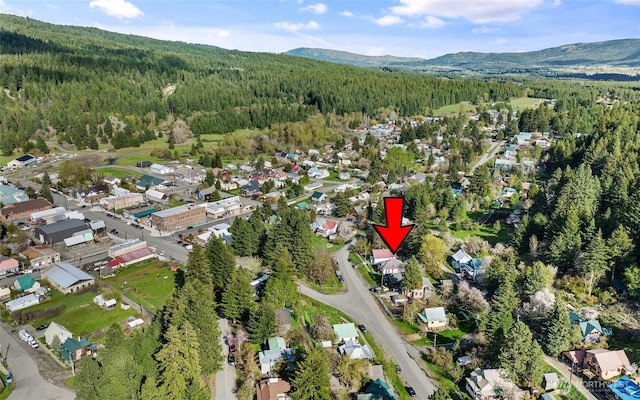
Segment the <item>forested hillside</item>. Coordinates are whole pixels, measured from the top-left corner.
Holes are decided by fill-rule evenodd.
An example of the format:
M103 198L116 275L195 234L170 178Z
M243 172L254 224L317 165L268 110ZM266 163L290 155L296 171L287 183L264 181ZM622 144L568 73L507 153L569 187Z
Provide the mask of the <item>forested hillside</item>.
M230 132L239 128L265 128L276 122L300 121L317 112L328 113L371 112L379 108L392 106L401 115L421 114L426 110L486 95L492 100L503 100L523 94L522 88L510 83L494 83L481 81L443 80L436 77L407 73L385 73L282 55L230 51L214 47L162 41L86 28L59 26L9 15L0 15L0 84L5 91L0 100L0 149L7 156L28 142L42 136L75 145L78 149L98 148L99 143L112 143L115 148L133 146L156 137L158 127L183 119L194 134Z

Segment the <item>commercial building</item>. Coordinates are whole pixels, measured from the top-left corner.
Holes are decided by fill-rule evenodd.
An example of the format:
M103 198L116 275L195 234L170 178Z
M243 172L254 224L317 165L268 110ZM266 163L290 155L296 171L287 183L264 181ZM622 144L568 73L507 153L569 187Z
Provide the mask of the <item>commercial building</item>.
M111 196L100 199L100 205L103 209L110 210L119 210L125 208L131 207L144 202L143 195L139 193L128 193L120 195Z
M208 203L206 212L213 218L224 218L232 216L239 215L253 211L256 207L248 203L243 205L243 200L238 196L232 196L213 202Z
M145 260L150 259L155 257L154 251L150 247L145 247L140 249L134 250L120 255L116 257L112 260L107 263L107 266L113 268L125 267L129 265L137 263Z
M26 154L13 160L9 162L8 161L7 167L13 170L18 169L24 168L30 165L36 161L36 158L30 154Z
M63 207L54 207L30 213L29 217L29 221L34 225L41 224L49 224L64 219L64 214L68 211Z
M19 253L20 255L29 259L32 267L37 268L44 268L56 263L60 262L60 253L48 247L49 246L40 245L38 246L33 246L29 247L25 250Z
M82 220L73 219L69 219L52 224L39 226L35 228L34 235L38 240L44 244L52 244L64 241L64 239L70 238L76 233L87 230L90 230L89 226Z
M0 202L5 205L27 201L29 198L27 194L24 191L20 190L13 186L4 184L0 184Z
M170 232L186 228L190 226L200 225L206 222L206 205L186 205L172 208L151 214L151 219L152 227L159 231Z
M142 249L147 247L147 242L138 238L116 245L109 247L109 248L107 253L109 257L114 258L127 253L137 250Z
M1 211L1 215L4 220L14 220L24 218L28 218L31 213L41 211L48 209L51 209L52 206L50 202L42 198L38 198L10 204L4 206Z
M176 170L172 167L163 165L155 163L150 166L150 172L156 174L163 175L172 173Z
M54 265L41 275L54 287L61 292L65 294L76 292L95 283L95 279L87 273L68 263L64 262Z

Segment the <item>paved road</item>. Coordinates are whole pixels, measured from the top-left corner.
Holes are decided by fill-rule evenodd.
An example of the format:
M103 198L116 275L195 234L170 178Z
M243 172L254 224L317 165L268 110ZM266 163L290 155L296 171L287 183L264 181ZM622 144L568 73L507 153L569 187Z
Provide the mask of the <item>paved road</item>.
M482 156L472 167L469 174L473 174L476 169L490 160L501 150L506 141L499 141L494 143L490 147Z
M344 247L335 254L348 289L346 293L334 295L325 295L303 285L299 286L301 293L338 309L353 318L359 323L365 324L368 330L386 354L385 355L393 358L402 370L402 375L408 386L412 386L416 391L419 398L425 398L432 394L438 387L429 379L409 353L414 354L416 349L409 348L395 327L390 323L372 295L348 260L348 247Z
M4 357L8 345L9 347L9 353L7 357L8 366L13 376L15 387L8 400L31 400L35 399L46 400L70 400L75 399L75 393L68 389L57 386L44 379L38 368L39 364L43 368L53 368L60 369L58 365L48 366L35 361L41 354L45 359L50 357L44 353L40 354L36 353L42 350L29 347L23 342L17 339L17 333L12 333L5 323L0 323L0 339L2 356ZM62 375L70 375L65 370ZM53 360L46 360L54 364Z
M233 390L235 386L236 376L235 368L231 366L226 362L226 358L228 354L228 347L224 341L224 337L226 337L231 333L231 329L226 319L219 319L218 322L222 334L221 341L223 349L223 354L225 355L225 362L222 370L216 374L215 395L215 399L220 400L235 399L236 396Z
M545 354L545 359L546 363L551 365L561 373L567 381L571 380L572 383L576 388L579 391L589 400L598 400L597 397L586 388L582 379L582 378L574 373L572 378L570 378L571 372L570 374L570 367L556 359Z

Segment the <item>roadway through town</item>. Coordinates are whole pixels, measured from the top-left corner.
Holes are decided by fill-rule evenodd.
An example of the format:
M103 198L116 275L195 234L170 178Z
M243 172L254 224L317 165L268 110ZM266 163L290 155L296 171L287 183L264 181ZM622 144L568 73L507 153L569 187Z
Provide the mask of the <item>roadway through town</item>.
M0 322L0 353L7 358L8 369L13 374L14 388L8 400L32 400L36 399L51 400L72 400L76 397L74 392L45 380L43 374L51 375L55 371L60 371L58 379L70 376L70 372L62 370L56 365L50 366L55 363L40 349L33 349L25 343L17 339L17 333L4 322ZM39 371L39 366L43 371Z
M427 398L438 388L425 374L414 358L409 354L416 352L409 348L397 330L388 319L359 276L357 270L352 267L349 258L349 251L347 245L337 252L335 256L343 275L348 290L344 293L333 295L322 294L304 285L299 286L301 293L309 297L327 304L343 312L353 318L357 324L364 324L378 344L385 352L385 356L392 358L401 368L401 374L407 386L412 386L420 398Z

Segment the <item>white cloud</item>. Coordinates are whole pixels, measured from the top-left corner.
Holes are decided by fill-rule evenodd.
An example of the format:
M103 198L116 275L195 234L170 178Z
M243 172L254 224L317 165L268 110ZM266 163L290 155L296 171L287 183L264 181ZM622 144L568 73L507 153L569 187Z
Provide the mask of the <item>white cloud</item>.
M108 15L123 20L141 17L143 13L140 9L130 2L126 0L92 0L89 4L89 8L97 8L99 9Z
M340 14L341 16L346 17L352 17L354 14L351 12L347 10L340 12Z
M302 11L306 11L311 12L318 15L321 15L327 12L328 8L325 4L321 3L317 3L315 4L311 4L305 7L299 9Z
M436 17L432 16L427 16L423 24L424 27L435 29L440 28L446 25L445 21Z
M399 24L404 22L404 20L398 16L396 15L388 15L372 20L377 24L381 26L390 26Z
M394 6L390 8L391 12L396 16L414 17L427 16L433 16L447 18L463 18L468 20L473 23L482 24L492 22L508 22L518 20L522 14L530 10L538 7L544 4L544 0L512 0L508 1L500 0L486 0L482 1L472 0L458 0L453 4L448 0L399 0L400 5ZM620 0L623 1L636 1L640 2L640 0Z
M498 37L500 38L498 38L495 39L490 42L491 45L497 45L506 44L508 42L507 39Z
M318 23L314 21L310 21L306 24L302 23L282 22L278 22L274 23L274 26L281 29L291 32L298 32L304 30L316 30L320 27Z
M470 31L474 34L484 34L493 33L499 31L499 29L494 27L492 27L482 26L478 28L474 28Z
M615 0L616 3L625 5L629 5L640 6L640 0Z

